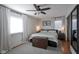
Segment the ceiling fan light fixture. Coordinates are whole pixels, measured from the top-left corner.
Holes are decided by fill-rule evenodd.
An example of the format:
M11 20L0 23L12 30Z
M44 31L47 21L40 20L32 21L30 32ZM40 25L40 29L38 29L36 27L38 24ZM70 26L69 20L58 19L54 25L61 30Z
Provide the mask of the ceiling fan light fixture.
M34 15L37 15L37 13L34 13Z

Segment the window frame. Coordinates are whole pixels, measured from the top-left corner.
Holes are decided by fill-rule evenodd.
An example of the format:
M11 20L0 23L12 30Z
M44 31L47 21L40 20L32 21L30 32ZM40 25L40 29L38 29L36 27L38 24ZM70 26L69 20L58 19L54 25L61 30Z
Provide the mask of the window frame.
M61 20L55 20L54 23L54 29L59 30L60 30L63 25L63 21ZM59 28L60 29L56 28L56 23L55 22L57 21L61 21L61 27Z
M9 26L10 34L13 34L23 33L23 18L20 16L10 15L9 24ZM10 20L11 22L11 17L15 17L16 18L20 20L22 20L22 26L21 24L22 28L22 31L18 31L18 30L13 33L11 32L11 28L10 27L11 27ZM20 18L21 19L19 19L19 18ZM18 27L18 26L17 25L17 27Z

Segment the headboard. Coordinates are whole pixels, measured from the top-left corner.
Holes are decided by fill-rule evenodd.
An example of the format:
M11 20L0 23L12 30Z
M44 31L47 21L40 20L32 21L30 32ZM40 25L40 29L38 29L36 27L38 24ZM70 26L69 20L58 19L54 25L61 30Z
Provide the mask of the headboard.
M48 31L46 32L51 31L56 31L58 35L58 33L59 31L55 29L41 29L41 31Z

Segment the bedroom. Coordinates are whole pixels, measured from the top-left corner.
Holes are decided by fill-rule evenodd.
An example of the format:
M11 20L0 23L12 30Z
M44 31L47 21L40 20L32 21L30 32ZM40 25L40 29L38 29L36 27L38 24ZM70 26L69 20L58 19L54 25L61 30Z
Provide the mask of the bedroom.
M64 49L63 48L58 46L61 46L61 41L59 45L59 43L58 36L59 38L59 39L63 40L67 39L67 23L66 19L67 17L73 9L74 9L76 5L74 4L1 4L0 7L0 33L1 31L0 36L0 53L9 54L9 53L12 54L60 54L65 53L67 52L62 52L60 51ZM62 36L60 35L58 35L58 33L62 34ZM70 53L69 50L68 53ZM63 33L60 33L61 32Z

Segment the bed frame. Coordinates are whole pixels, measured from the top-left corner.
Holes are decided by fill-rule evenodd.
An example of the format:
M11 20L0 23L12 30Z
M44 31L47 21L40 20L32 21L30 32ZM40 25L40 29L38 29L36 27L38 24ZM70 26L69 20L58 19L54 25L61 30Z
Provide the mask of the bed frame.
M48 46L55 47L57 47L57 43L52 41L48 40ZM56 31L57 35L59 32L60 31L53 29L41 29L40 32L43 31L48 31L46 32L51 31ZM32 39L29 41L32 42Z
M57 35L59 32L59 31L55 29L41 29L41 31L48 31L46 32L51 31L56 31Z

